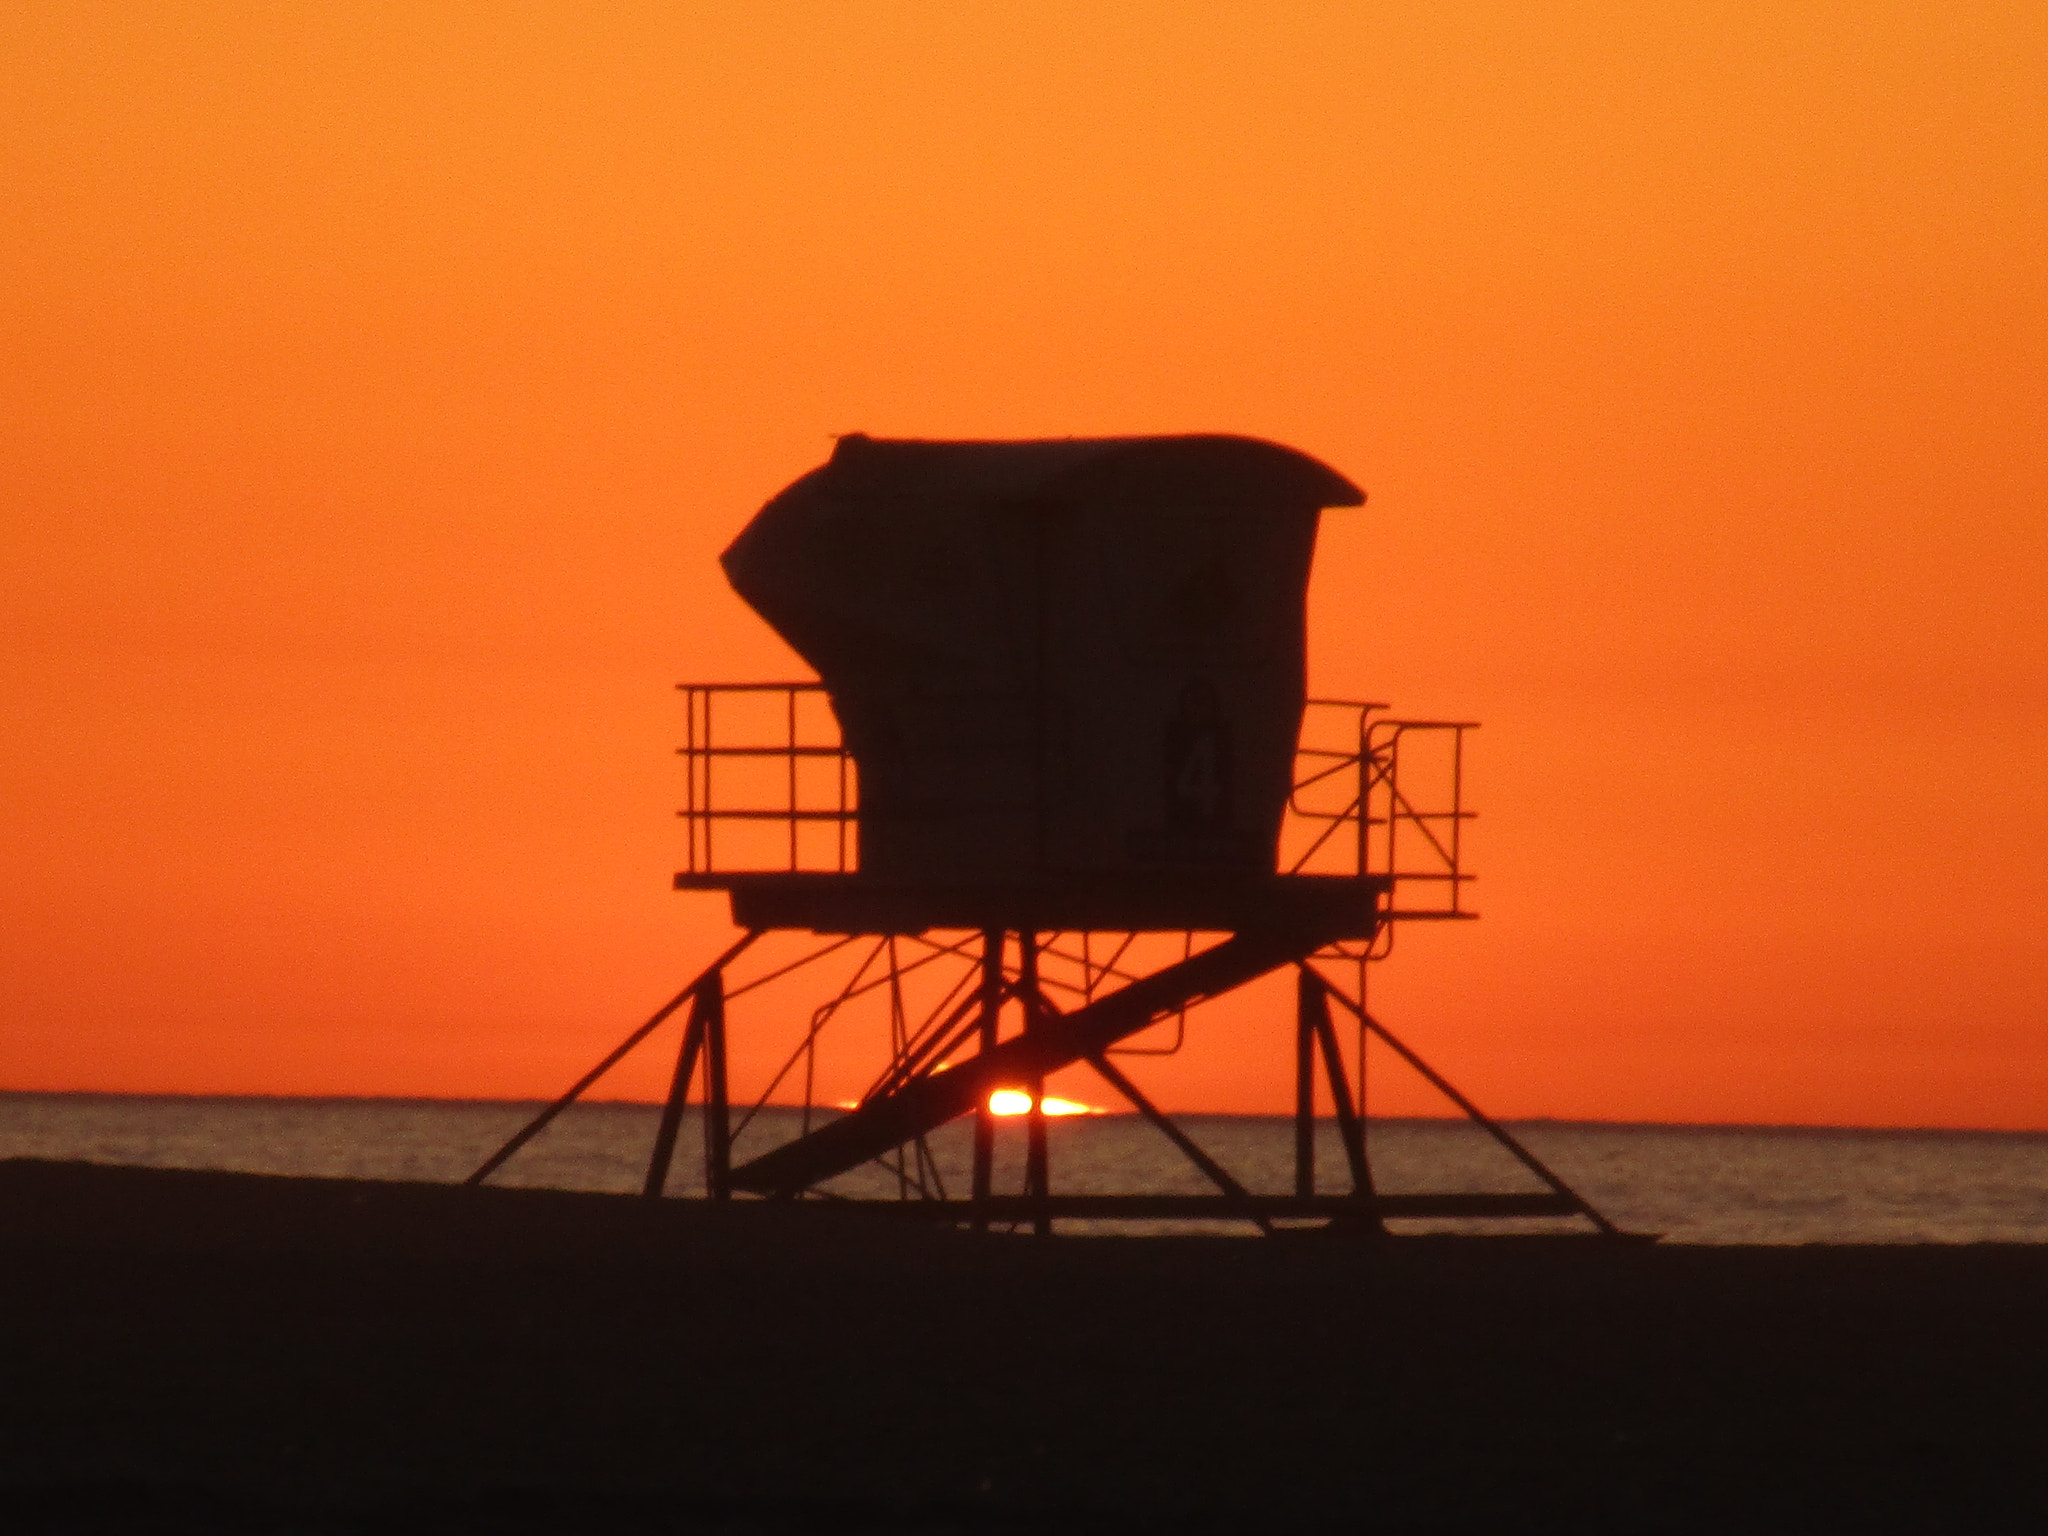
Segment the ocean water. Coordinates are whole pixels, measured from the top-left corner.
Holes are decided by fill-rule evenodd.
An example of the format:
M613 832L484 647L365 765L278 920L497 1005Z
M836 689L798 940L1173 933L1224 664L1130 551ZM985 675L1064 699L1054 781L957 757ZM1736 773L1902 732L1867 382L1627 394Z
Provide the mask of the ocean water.
M1687 1244L2048 1242L2048 1133L1859 1130L1527 1122L1510 1127L1532 1152L1619 1226ZM459 1182L540 1108L537 1104L430 1101L148 1097L0 1092L0 1156L297 1175ZM638 1190L658 1121L654 1106L599 1102L572 1108L493 1176L493 1183L592 1191ZM1048 1121L1053 1188L1063 1193L1209 1192L1207 1183L1158 1132L1134 1115L1097 1115ZM1535 1191L1543 1186L1473 1125L1439 1120L1374 1120L1369 1151L1381 1191ZM1284 1117L1189 1115L1179 1123L1212 1155L1255 1192L1292 1189L1293 1125ZM801 1111L769 1107L745 1129L734 1155L741 1161L798 1133ZM931 1138L931 1152L950 1194L964 1193L969 1152L967 1126L956 1123ZM679 1140L671 1194L701 1193L701 1128L692 1113ZM894 1171L871 1165L832 1182L835 1194L881 1196L899 1192ZM1022 1122L1004 1122L999 1139L997 1189L1021 1186ZM1583 1228L1577 1220L1426 1224L1439 1229L1532 1231ZM1342 1155L1332 1127L1324 1126L1317 1159L1326 1191L1340 1189Z

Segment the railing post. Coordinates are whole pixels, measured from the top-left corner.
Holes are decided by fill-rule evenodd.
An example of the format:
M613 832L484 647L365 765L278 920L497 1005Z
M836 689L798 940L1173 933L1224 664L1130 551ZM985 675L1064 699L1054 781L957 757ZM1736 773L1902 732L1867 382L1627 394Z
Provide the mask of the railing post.
M837 785L836 856L838 873L848 873L846 842L848 823L847 770L850 758L842 740L840 750L836 761Z
M1370 837L1372 797L1375 764L1372 755L1370 709L1360 711L1358 722L1358 759L1359 777L1357 803L1357 854L1356 875L1362 879L1371 874Z
M1451 910L1455 913L1461 910L1463 876L1462 871L1462 828L1464 817L1462 805L1462 747L1466 727L1460 723L1454 727L1453 751L1451 840Z
M1386 873L1390 879L1398 878L1399 869L1398 850L1398 833L1405 801L1400 778L1400 756L1405 730L1397 723L1390 735L1385 780L1388 789L1387 844L1387 858Z

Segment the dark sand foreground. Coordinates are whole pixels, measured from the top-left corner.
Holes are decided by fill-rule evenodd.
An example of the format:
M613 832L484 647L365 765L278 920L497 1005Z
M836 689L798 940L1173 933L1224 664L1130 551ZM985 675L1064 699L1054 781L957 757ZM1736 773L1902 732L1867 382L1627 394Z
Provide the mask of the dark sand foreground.
M1210 1531L2048 1531L2048 1247L1685 1249L1567 1240L979 1240L822 1208L704 1207L547 1192L300 1180L0 1161L0 1531Z

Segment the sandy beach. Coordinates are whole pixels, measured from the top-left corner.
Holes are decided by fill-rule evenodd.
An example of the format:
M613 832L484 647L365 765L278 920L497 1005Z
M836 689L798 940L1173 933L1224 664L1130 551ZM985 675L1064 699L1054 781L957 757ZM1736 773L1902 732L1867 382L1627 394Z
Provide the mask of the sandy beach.
M621 1196L299 1179L0 1161L0 1524L13 1531L629 1531L1303 1529L1418 1531L2038 1530L2048 1527L2048 1246L1689 1248L1564 1239L983 1239L826 1208L648 1203Z

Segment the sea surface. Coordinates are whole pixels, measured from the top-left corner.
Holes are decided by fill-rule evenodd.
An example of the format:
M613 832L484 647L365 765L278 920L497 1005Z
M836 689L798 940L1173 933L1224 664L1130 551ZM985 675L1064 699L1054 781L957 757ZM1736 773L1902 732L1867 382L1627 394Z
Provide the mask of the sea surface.
M1538 1158L1619 1226L1697 1244L2048 1242L2048 1133L1634 1125L1538 1121L1509 1127ZM505 1102L167 1097L0 1092L0 1156L312 1176L459 1182L543 1106ZM639 1190L659 1119L654 1105L597 1102L572 1108L493 1176L493 1183L589 1191ZM1070 1193L1210 1192L1204 1178L1156 1130L1134 1115L1097 1115L1049 1121L1053 1189ZM1437 1120L1374 1120L1369 1137L1375 1177L1381 1191L1540 1191L1542 1184L1472 1124ZM1182 1127L1251 1190L1292 1190L1293 1124L1285 1117L1184 1115ZM741 1161L797 1134L803 1111L770 1107L744 1128L735 1156ZM932 1158L951 1195L964 1194L969 1151L966 1125L952 1125L930 1139ZM701 1132L694 1113L685 1120L669 1192L701 1193ZM833 1182L836 1194L893 1197L901 1187L894 1170L871 1165ZM1007 1121L999 1134L998 1190L1021 1187L1022 1122ZM1332 1127L1324 1126L1318 1154L1323 1190L1342 1189L1342 1153ZM1544 1230L1584 1226L1583 1222L1396 1223L1397 1228ZM1190 1224L1147 1223L1120 1230L1186 1229Z

